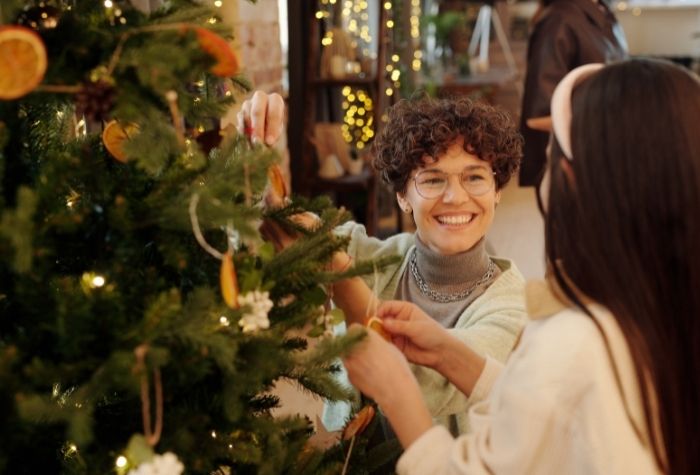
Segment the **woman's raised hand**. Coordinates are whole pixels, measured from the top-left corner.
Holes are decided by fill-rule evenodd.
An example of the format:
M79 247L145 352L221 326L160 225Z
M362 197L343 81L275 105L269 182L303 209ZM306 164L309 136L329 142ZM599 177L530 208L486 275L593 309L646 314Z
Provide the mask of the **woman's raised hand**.
M432 426L433 422L417 382L405 358L395 346L385 340L376 331L368 331L367 338L360 342L343 361L352 384L363 393L377 402L390 422L403 447L409 446ZM360 324L354 324L349 327L349 331L361 331Z
M381 405L389 402L393 393L399 388L415 380L405 358L395 346L382 338L376 331L368 330L367 337L354 348L349 355L342 359L348 373L349 378L353 385L364 394L373 399ZM354 324L349 327L348 332L361 331L362 325Z
M392 336L392 340L409 361L436 369L440 366L444 358L445 348L450 337L449 333L441 326L413 303L402 301L386 301L380 305L377 311L377 316L382 319L384 327Z
M252 97L244 101L240 110L237 115L237 127L240 133L244 133L250 136L253 143L264 143L270 146L275 145L280 138L283 131L285 107L283 98L278 94L274 93L270 94L260 91L256 91Z

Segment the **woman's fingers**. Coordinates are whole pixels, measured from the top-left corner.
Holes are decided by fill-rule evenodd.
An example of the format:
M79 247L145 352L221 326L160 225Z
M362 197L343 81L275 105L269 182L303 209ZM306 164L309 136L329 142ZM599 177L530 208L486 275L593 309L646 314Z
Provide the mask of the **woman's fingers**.
M272 146L279 140L283 132L284 118L284 110L285 106L283 98L278 94L274 93L268 96L267 107L267 115L265 133L264 135L266 144Z
M266 121L268 101L268 95L260 91L256 91L251 99L250 112L249 110L251 133L251 141L255 143L262 143L266 132Z
M405 358L389 343L384 340L375 332L369 331L366 338L353 348L349 354L343 358L343 363L347 369L350 380L356 388L379 403L384 400L385 396L396 390L396 380L397 374L404 373L410 374ZM357 324L352 324L347 331L357 331L362 327Z
M283 98L278 94L274 93L269 95L261 91L256 91L251 98L243 102L241 109L237 115L237 127L239 132L250 136L252 142L257 143L265 143L271 146L275 144L281 137L284 127L284 112L285 106Z
M251 104L250 100L246 100L242 103L241 108L237 114L237 129L240 134L247 134L250 127L250 112Z
M383 319L393 318L403 320L409 320L411 319L414 308L413 304L403 301L385 301L377 308L377 316Z

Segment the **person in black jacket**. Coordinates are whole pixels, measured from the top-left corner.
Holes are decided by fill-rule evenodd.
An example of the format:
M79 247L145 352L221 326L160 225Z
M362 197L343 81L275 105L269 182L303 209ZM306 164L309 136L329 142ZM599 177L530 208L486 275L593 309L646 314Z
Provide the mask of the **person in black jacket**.
M540 8L533 19L534 27L529 39L527 58L527 69L521 115L520 130L524 137L524 157L520 168L519 181L520 186L536 186L541 180L546 160L545 152L549 137L548 133L537 130L528 125L528 120L549 116L551 96L556 85L569 71L581 65L596 62L604 63L624 59L627 55L627 46L623 31L605 0L541 0Z

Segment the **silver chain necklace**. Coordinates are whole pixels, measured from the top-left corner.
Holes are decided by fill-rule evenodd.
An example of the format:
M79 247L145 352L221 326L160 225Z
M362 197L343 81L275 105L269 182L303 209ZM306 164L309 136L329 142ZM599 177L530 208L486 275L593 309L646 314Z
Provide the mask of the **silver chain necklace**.
M489 264L486 271L482 277L468 288L462 291L455 293L441 293L429 287L425 280L419 273L417 263L417 253L415 247L409 259L409 267L417 285L423 294L434 301L442 303L449 303L465 299L479 286L492 278L496 270L494 262L489 259Z

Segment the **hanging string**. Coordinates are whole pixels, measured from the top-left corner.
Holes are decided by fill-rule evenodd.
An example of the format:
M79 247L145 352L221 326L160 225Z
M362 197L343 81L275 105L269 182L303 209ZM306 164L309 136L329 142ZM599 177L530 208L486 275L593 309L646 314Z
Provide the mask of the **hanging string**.
M346 456L342 470L341 475L346 475L350 459L353 449L356 438L355 434L351 439L350 445Z
M136 371L141 373L140 387L141 391L140 393L142 406L142 418L144 434L149 445L153 447L157 444L162 434L163 418L163 400L161 374L159 367L153 370L156 405L155 412L155 427L152 431L151 419L150 398L150 394L147 369L145 362L145 357L148 351L148 345L142 344L135 348L134 352L136 356Z
M217 259L222 260L224 255L216 249L207 243L202 233L199 225L196 211L199 199L198 193L194 193L190 199L189 210L190 219L194 235L197 241L204 250ZM228 226L227 228L227 235L228 233Z
M378 270L376 264L373 264L373 279L372 294L368 301L366 310L365 315L365 324L371 317L376 315L377 310L379 302L378 291L379 284L378 283L379 277Z

